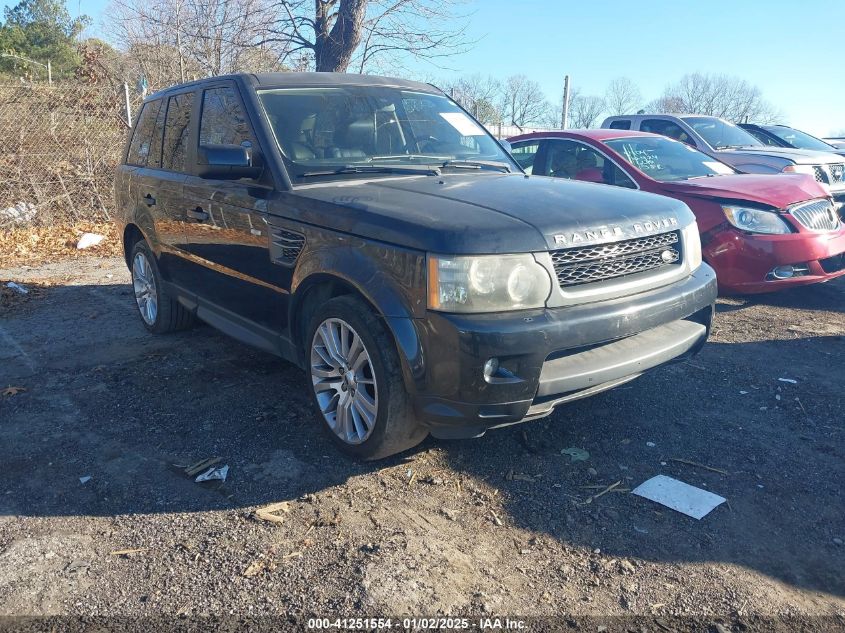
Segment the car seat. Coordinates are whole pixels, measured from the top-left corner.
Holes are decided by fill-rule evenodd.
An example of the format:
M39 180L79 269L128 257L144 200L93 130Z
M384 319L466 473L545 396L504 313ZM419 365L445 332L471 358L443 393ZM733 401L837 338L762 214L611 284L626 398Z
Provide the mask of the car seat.
M598 162L596 154L592 151L588 150L581 150L578 155L576 162L578 171L575 175L576 180L598 183L604 183L603 172L598 166Z

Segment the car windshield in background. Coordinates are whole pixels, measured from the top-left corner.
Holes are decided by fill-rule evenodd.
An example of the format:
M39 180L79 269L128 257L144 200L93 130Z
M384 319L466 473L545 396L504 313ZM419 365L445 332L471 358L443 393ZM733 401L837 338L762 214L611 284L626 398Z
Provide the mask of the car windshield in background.
M626 159L629 163L655 180L664 181L677 181L697 178L738 173L730 167L682 143L661 137L629 137L604 141L605 144Z
M830 144L824 142L817 138L805 133L791 128L776 126L768 126L763 128L770 133L796 148L803 149L825 151L830 151L834 149Z
M413 174L436 173L436 169L512 171L516 167L509 157L486 131L445 96L386 87L346 86L332 87L259 90L258 94L291 176L298 180L314 177L336 177L342 174L378 173L395 174Z
M728 122L710 117L685 117L684 121L689 125L712 147L716 149L724 149L763 145L759 140L746 131Z

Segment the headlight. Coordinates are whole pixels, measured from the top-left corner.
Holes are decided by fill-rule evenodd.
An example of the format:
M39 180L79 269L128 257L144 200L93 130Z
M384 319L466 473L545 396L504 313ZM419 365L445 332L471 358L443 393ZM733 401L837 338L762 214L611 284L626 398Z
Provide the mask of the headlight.
M551 279L546 269L535 261L531 254L494 256L429 256L428 271L428 305L430 309L448 312L463 312L467 313L494 312L542 307L551 291Z
M729 222L735 227L741 230L754 233L769 234L786 234L791 232L789 226L774 212L752 208L733 206L722 206L725 214Z
M793 164L785 166L782 171L785 173L793 173L804 174L814 176L816 175L815 168L813 165L806 165Z
M688 264L690 272L695 271L702 263L702 253L700 236L697 224L698 223L694 222L683 229L685 258Z

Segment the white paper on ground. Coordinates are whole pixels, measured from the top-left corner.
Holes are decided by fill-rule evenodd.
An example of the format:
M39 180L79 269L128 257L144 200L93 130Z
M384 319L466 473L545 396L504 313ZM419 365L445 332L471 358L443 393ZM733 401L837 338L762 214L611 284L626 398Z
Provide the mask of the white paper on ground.
M723 497L664 475L658 475L644 482L631 492L642 497L656 502L696 519L701 519L716 507L727 500Z
M81 237L77 244L77 249L80 250L86 249L97 245L105 239L105 236L97 234L91 233L84 233Z
M194 482L202 482L216 480L226 481L229 469L228 464L217 468L212 467L197 476Z

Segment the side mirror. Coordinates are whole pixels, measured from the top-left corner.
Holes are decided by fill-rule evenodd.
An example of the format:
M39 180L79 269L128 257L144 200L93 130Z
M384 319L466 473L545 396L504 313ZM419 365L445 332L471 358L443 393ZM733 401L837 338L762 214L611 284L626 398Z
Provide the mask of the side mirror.
M197 159L200 177L212 179L223 179L258 178L263 170L259 153L252 148L239 145L204 145L199 147Z

